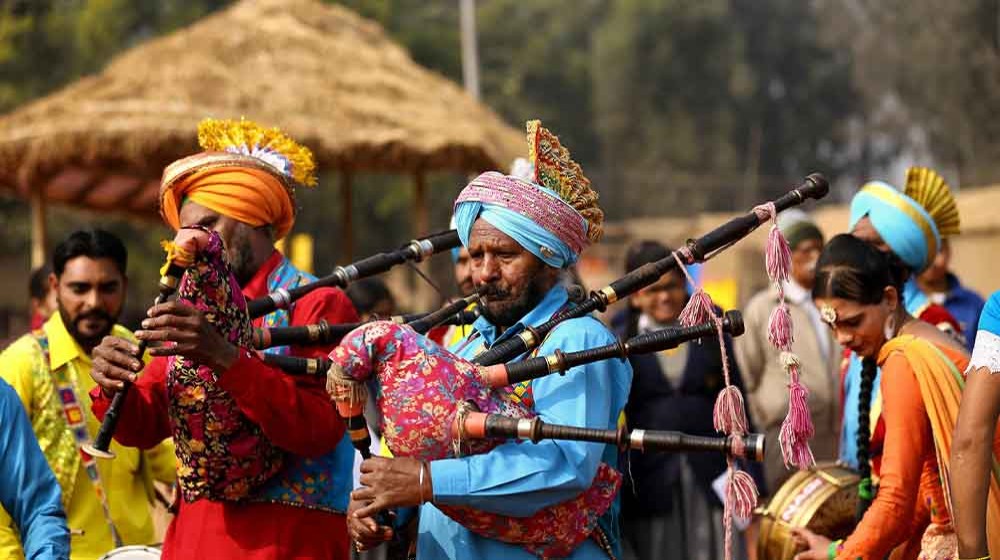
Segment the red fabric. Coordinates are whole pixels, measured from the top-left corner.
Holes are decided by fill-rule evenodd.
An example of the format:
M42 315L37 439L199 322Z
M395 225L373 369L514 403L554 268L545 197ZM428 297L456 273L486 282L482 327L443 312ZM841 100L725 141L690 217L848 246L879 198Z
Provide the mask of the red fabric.
M938 327L941 331L949 332L948 327L954 332L958 334L964 334L959 323L945 307L937 304L929 304L920 311L917 318Z
M47 319L47 318L36 312L31 316L30 321L30 330L35 331L42 328Z
M238 558L245 560L300 558L349 558L349 544L344 516L278 504L254 503L228 503L200 500L183 504L166 533L163 559L214 558ZM317 456L332 450L342 438L345 426L325 393L325 379L293 377L266 365L250 351L243 350L238 361L220 376L219 384L232 394L242 412L260 425L264 432L276 445L298 455ZM124 445L148 449L173 434L167 412L166 359L158 357L149 363L126 400L114 438ZM320 288L297 301L290 318L291 326L315 323L324 318L331 324L359 321L358 316L346 295L337 288ZM281 255L276 252L242 290L248 300L265 295L267 275L281 262ZM96 388L91 392L93 413L102 419L111 401ZM292 355L311 357L326 356L334 345L292 349Z
M445 348L445 337L450 329L450 325L441 325L431 329L431 330L427 332L425 336L439 345Z

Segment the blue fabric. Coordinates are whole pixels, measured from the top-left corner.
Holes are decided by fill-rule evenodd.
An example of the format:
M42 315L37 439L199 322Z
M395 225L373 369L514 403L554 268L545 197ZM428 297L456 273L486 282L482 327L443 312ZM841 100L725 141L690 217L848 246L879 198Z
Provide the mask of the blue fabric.
M989 298L982 311L978 325L978 329L984 331L1000 336L1000 291L995 291Z
M850 229L854 228L859 220L866 216L870 219L875 229L896 255L914 271L918 273L930 265L927 239L921 226L914 222L909 215L892 204L863 189L857 193L851 201L850 212ZM887 183L876 181L865 185L904 204L922 216L933 232L934 243L933 252L939 251L941 240L935 222L921 205Z
M843 421L840 442L839 459L854 469L858 469L857 452L857 444L856 440L859 426L858 408L859 402L861 363L860 357L852 353L849 359L848 369L844 382L844 390L845 391ZM879 367L875 378L872 393L872 403L880 393L880 385L881 371Z
M980 317L986 303L979 294L962 286L958 278L954 274L948 273L948 288L943 305L947 310L959 323L968 348L971 353L975 343L977 328L980 321Z
M462 243L467 248L472 227L477 218L481 218L512 238L520 245L550 266L557 268L564 268L575 263L579 255L573 252L569 246L552 233L530 219L512 210L497 205L468 201L458 204L455 208L454 220ZM539 196L549 196L549 195L539 188Z
M926 306L930 305L930 301L926 294L922 291L917 283L915 276L911 276L904 285L902 294L904 304L908 313L917 318Z
M353 485L354 448L346 431L341 440L333 450L322 456L311 458L289 455L286 468L272 478L255 493L255 499L271 502L300 504L304 506L345 513ZM280 288L291 289L299 285L316 281L316 277L297 268L285 257L268 278L268 293ZM270 328L290 326L290 310L276 310L264 318L264 323ZM270 348L264 351L269 354L287 355L290 350L288 346ZM324 480L328 480L328 484L315 484L306 482ZM313 492L300 492L297 488L309 488Z
M61 490L46 460L39 447L30 423L19 398L13 388L0 379L0 504L11 516L19 531L25 558L29 560L68 559L70 550L70 537L61 500Z
M431 470L435 499L443 504L464 505L507 515L527 516L542 508L570 499L589 487L600 461L617 466L617 449L594 443L548 440L537 444L509 442L485 454L431 462ZM627 361L607 360L570 369L565 375L553 375L534 380L532 386L536 410L545 422L614 429L626 402L633 371ZM529 560L535 557L520 547L478 537L428 504L421 508L417 556L423 560L448 559L480 559ZM567 303L566 289L558 285L549 291L538 306L514 326L502 333L482 316L475 322L469 343L458 347L457 354L470 359L485 348L522 332L524 325L538 326ZM569 352L612 343L615 339L605 326L591 316L565 321L553 330L540 347L539 354L548 354L558 349ZM588 538L570 557L575 560L607 558L594 541ZM618 500L601 521L620 556L616 527L619 504Z

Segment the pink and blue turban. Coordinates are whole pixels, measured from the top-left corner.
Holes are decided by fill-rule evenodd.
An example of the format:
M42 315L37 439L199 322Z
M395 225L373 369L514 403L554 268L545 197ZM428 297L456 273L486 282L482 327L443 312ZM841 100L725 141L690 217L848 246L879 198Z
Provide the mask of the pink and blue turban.
M941 238L936 224L926 209L916 201L890 185L880 181L866 183L852 200L850 208L850 228L853 229L860 220L867 216L875 229L886 243L899 258L916 273L923 271L933 260L940 248Z
M472 227L476 220L481 218L512 238L528 251L550 266L557 268L564 268L576 262L581 252L589 244L586 221L575 209L551 191L526 180L496 172L487 172L478 176L465 187L457 199L454 208L455 227L464 246L468 246Z

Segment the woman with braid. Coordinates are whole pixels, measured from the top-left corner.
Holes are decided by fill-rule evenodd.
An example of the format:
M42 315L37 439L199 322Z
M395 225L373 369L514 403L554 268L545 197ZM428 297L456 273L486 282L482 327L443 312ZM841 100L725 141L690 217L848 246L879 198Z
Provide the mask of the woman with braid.
M807 530L795 530L796 540L807 549L796 556L796 560L880 560L892 554L892 559L953 560L957 553L957 541L952 524L948 485L951 439L969 357L962 345L930 324L914 318L906 310L899 271L881 252L855 237L841 234L829 242L819 260L813 297L825 322L835 331L838 342L863 359L860 401L855 413L859 419L858 458L862 476L858 525L846 540L832 542ZM873 407L872 394L876 368L881 368L880 390L882 397Z

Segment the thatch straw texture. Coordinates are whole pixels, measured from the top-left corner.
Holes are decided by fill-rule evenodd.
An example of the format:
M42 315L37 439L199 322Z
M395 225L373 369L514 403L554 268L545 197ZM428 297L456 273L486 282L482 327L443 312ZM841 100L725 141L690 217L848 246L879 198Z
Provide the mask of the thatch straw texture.
M44 188L45 198L100 209L116 209L140 213L155 212L156 185L164 165L196 151L196 125L204 117L246 118L281 128L315 151L321 171L333 169L407 173L446 170L466 172L503 168L526 150L524 137L445 78L419 66L375 24L346 9L312 0L245 0L183 30L145 43L115 58L102 73L84 79L0 118L0 183L26 194L33 189Z

